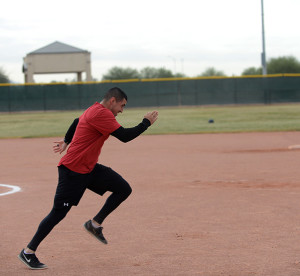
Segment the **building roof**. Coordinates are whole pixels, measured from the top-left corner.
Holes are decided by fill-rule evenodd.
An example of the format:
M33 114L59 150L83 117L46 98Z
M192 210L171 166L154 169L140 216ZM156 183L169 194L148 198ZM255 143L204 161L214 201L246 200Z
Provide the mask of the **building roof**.
M48 45L38 49L34 51L29 53L29 55L34 54L49 54L66 53L78 53L89 52L73 46L68 45L57 41L54 42Z

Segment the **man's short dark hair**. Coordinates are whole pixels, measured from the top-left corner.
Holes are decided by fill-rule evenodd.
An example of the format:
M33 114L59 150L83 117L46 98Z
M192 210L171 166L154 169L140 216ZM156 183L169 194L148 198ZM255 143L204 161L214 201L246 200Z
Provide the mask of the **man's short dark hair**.
M112 87L114 88L109 89L104 96L103 100L104 99L106 101L112 98L113 97L115 97L117 102L119 102L123 100L124 98L127 102L127 96L124 91L123 92L120 88L116 87Z

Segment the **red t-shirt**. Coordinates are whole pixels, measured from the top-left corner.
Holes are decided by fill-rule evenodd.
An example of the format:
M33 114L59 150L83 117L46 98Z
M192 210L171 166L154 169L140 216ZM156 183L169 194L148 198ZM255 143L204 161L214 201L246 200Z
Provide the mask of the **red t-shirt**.
M66 154L61 159L58 166L63 165L75 172L82 173L82 174L89 173L94 169L100 155L102 146L111 133L118 129L121 125L116 120L112 112L101 104L97 102L86 110L80 117L74 136Z

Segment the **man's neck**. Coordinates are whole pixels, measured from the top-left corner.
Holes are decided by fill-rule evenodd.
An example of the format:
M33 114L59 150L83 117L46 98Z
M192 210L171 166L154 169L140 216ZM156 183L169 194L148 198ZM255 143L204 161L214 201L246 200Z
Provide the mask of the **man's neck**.
M109 109L108 106L107 102L103 100L99 103L102 105L106 108Z

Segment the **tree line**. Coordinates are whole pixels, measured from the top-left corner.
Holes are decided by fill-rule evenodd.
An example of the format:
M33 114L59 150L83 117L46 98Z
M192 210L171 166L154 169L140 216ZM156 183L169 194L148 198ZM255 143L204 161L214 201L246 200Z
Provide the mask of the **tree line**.
M128 67L126 68L115 66L106 71L108 72L102 76L102 80L109 80L132 79L174 78L189 77L184 74L180 73L173 74L171 70L161 67L163 68L146 67L140 70ZM267 61L267 73L270 74L297 73L300 73L300 63L295 57L291 56L282 56L284 57L272 58ZM209 67L204 71L200 74L195 77L199 77L222 76L226 77L226 74L224 72L213 67ZM248 75L262 75L262 67L250 67L245 69L241 74L245 76ZM0 66L0 83L9 83L12 81L10 79L3 69Z
M0 83L10 83L10 79L9 78L3 69L0 67Z
M170 78L189 77L181 73L172 74L172 71L164 68L160 68L146 67L139 71L135 69L131 68L124 68L115 66L111 68L107 73L102 76L102 80L132 79L162 78ZM295 57L291 56L283 57L273 58L269 59L267 63L267 70L268 74L298 73L300 73L300 63ZM225 77L227 76L224 72L213 67L209 67L199 75L196 75L196 77L224 76ZM262 75L262 67L250 67L245 69L241 74L245 76L248 75Z

